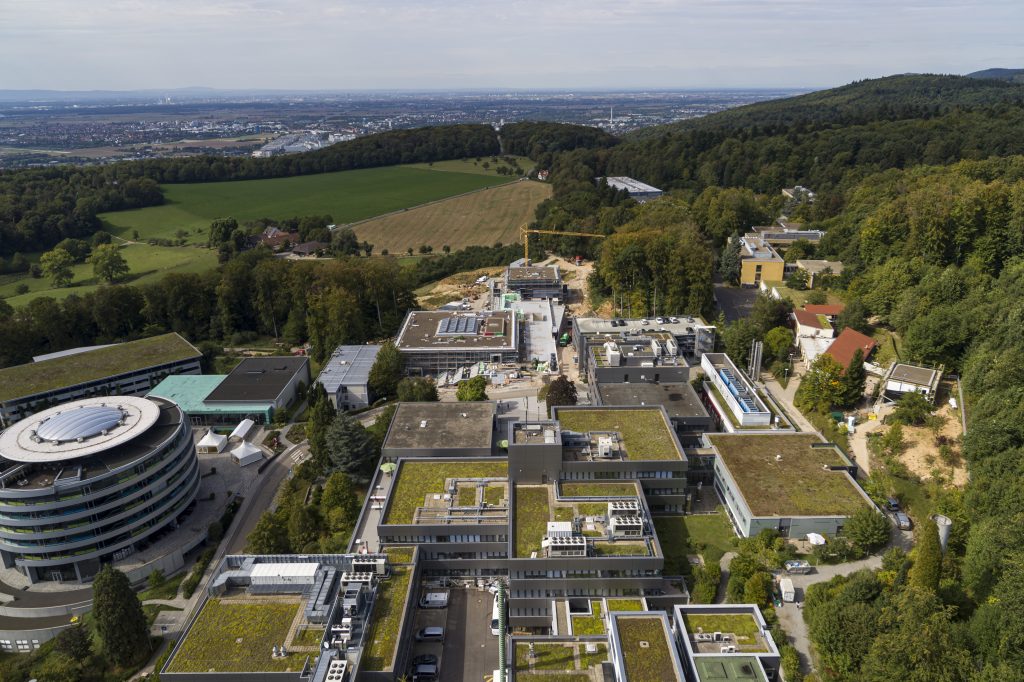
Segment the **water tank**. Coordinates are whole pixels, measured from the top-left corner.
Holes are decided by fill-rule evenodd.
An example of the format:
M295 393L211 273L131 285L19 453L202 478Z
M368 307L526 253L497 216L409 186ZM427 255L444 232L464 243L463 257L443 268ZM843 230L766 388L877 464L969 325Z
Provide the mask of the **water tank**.
M952 521L946 516L937 514L932 517L937 527L942 552L945 553L951 529Z

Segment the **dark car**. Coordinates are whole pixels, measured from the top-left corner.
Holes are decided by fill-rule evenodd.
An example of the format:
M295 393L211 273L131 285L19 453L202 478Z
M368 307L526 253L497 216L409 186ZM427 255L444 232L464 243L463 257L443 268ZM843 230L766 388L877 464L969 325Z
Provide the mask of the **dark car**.
M437 665L429 664L415 666L413 669L413 674L412 678L413 682L435 682L438 678L438 670Z
M411 663L414 668L421 665L437 665L438 661L438 657L433 654L424 654L414 657L411 662Z
M899 500L893 497L888 497L886 501L886 506L888 511L892 512L896 512L901 510L900 504Z

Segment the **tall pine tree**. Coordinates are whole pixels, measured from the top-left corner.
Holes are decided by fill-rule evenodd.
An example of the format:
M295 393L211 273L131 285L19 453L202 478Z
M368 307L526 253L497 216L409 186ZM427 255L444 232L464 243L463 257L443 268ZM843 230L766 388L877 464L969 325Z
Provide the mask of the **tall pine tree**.
M863 397L866 379L866 372L864 366L864 357L862 349L857 348L844 374L843 381L843 387L845 402L845 406L852 407Z
M103 644L103 650L110 661L121 667L137 662L150 651L146 619L140 601L132 589L126 575L107 564L97 574L93 584L93 611L97 632Z
M934 594L938 589L941 573L942 555L937 526L933 520L927 518L918 523L917 541L916 550L912 566L908 575L909 584Z

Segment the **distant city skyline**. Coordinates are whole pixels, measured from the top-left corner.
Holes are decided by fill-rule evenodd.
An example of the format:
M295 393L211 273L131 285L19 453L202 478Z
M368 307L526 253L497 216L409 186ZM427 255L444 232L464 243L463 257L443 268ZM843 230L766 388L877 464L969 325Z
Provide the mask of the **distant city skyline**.
M990 0L976 4L946 0L773 0L505 0L381 0L373 3L339 0L0 0L0 89L123 90L193 87L305 90L419 89L818 88L903 72L965 73L989 67L1024 67L1024 4L1016 0Z

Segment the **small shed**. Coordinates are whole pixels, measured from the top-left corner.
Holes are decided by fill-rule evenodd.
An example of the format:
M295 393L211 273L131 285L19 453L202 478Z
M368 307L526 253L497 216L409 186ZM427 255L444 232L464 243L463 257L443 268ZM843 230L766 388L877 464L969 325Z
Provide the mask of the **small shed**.
M242 441L237 447L233 449L231 454L239 466L243 466L260 461L263 456L262 450L258 447L248 442Z
M226 447L228 439L226 436L215 433L211 428L197 444L197 450L199 454L214 454L221 453Z
M255 423L252 419L246 418L241 421L229 435L229 440L237 438L244 441L246 437L255 425Z

